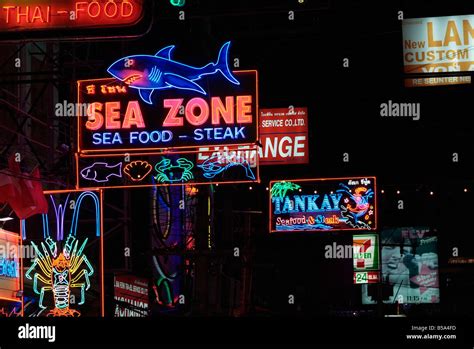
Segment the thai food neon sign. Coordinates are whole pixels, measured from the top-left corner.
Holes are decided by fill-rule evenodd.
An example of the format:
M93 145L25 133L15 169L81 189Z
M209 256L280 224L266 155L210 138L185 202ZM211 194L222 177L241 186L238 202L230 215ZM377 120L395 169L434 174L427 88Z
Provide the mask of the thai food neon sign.
M0 31L22 31L58 29L120 27L133 25L140 21L144 13L144 0L91 0L83 1L61 0L37 1L28 1L10 0L8 1L3 1L0 10Z

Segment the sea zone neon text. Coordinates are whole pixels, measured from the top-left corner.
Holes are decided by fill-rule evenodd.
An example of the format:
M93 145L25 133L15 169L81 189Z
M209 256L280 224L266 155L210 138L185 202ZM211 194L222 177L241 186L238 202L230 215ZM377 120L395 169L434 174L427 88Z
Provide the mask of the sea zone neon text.
M114 145L126 142L130 144L169 143L175 136L172 130L184 126L197 126L190 135L178 136L182 138L192 138L196 141L203 142L217 140L246 140L246 124L252 124L253 120L252 115L254 108L252 96L248 95L238 95L240 96L212 97L209 102L205 99L196 97L186 101L182 99L163 99L163 105L166 115L164 115L163 127L168 129L147 130L140 105L137 100L130 101L125 105L119 101L112 101L104 103L96 102L92 103L87 111L87 120L84 126L91 131L97 131L92 133L93 145ZM118 130L131 130L126 138ZM184 115L179 114L184 107ZM197 127L206 125L210 127ZM220 125L233 125L220 127ZM155 117L160 118L160 114Z

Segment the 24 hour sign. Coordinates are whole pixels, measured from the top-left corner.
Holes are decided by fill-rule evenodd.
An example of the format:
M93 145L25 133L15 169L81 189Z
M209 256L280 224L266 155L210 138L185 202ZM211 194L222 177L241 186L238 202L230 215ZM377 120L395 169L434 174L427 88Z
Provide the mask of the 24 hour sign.
M155 96L152 104L143 98L143 92L130 87L130 83L114 79L97 79L78 82L78 102L87 104L87 111L84 117L79 118L78 130L79 148L80 153L107 151L159 150L178 148L187 148L217 145L246 145L256 143L258 122L257 113L258 102L257 89L257 71L235 71L235 75L240 85L231 84L213 76L204 77L208 90L206 95L184 90L164 90Z

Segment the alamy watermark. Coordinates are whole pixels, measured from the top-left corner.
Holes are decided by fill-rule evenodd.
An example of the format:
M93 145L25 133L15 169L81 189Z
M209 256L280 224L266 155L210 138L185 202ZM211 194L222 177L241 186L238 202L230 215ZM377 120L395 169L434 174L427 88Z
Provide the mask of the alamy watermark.
M88 103L71 103L65 100L61 103L55 103L55 116L60 117L82 117L88 115L88 111L92 104Z
M35 259L37 254L33 246L28 244L19 245L8 242L0 245L0 259L4 260L23 259Z
M341 245L334 242L330 245L326 245L325 248L325 258L328 259L352 259L353 255L353 245Z
M420 103L401 103L393 102L390 99L388 102L380 104L380 115L383 117L403 117L412 118L412 120L416 121L420 120L421 114L421 110Z

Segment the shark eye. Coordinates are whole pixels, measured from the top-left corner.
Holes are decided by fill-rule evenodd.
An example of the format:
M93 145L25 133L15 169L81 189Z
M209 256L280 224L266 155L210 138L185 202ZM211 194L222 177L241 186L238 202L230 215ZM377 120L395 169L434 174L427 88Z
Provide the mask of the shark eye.
M128 68L133 66L135 62L134 59L126 58L124 60L124 67Z

